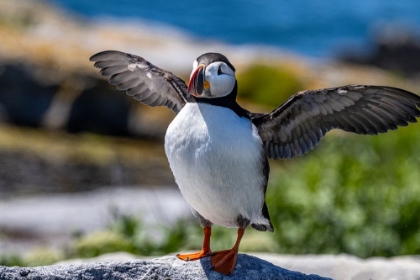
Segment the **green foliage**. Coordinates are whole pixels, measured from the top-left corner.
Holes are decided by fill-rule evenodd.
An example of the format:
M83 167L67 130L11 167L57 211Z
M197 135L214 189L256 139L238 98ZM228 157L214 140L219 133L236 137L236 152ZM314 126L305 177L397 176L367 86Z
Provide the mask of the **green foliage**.
M14 254L10 254L12 255L0 255L0 266L22 266L24 263L21 256Z
M26 28L31 26L35 24L35 18L32 12L27 11L27 12L19 14L12 14L14 15L9 14L5 14L0 11L0 27L9 27L18 29L19 28Z
M277 106L285 101L289 97L299 91L304 89L303 85L297 74L295 74L293 70L285 67L276 67L260 64L253 64L252 66L237 75L239 92L239 96L252 102L263 105L273 106Z
M97 256L103 254L112 252L123 251L132 251L131 245L124 235L114 231L98 231L81 237L76 243L74 248L76 256L84 258L88 258Z
M25 266L38 266L49 265L53 263L57 262L63 259L64 258L64 254L62 252L48 248L38 248L28 252L30 253L23 258L23 262Z
M147 227L136 217L131 215L127 215L119 213L118 209L113 209L112 213L114 218L114 223L110 226L110 230L125 237L125 239L129 244L129 250L123 250L138 255L161 255L176 251L182 246L185 246L185 237L187 230L192 227L186 225L185 221L181 220L172 226L168 227L158 226L160 227Z
M170 226L150 226L146 227L139 219L133 216L117 215L115 222L111 225L109 230L97 232L77 238L71 257L93 257L105 253L119 251L125 251L133 254L145 256L158 256L176 252L200 250L203 239L203 230L196 219L187 220L180 220ZM269 251L273 252L277 245L272 235L260 236L251 233L245 235L242 245L242 249L249 251ZM212 232L212 250L222 250L233 246L236 236L236 230L224 228L219 226L214 226Z
M66 257L63 251L57 250L49 249L51 248L41 247L43 248L38 248L31 250L24 256L16 254L4 255L0 255L0 266L38 266L49 265L58 262Z
M282 253L302 254L307 253L347 253L361 257L378 256L390 256L420 253L420 144L420 125L411 125L410 127L378 136L358 136L347 134L342 137L326 137L317 149L304 157L282 162L281 166L273 174L267 195L268 205L275 229L275 238Z

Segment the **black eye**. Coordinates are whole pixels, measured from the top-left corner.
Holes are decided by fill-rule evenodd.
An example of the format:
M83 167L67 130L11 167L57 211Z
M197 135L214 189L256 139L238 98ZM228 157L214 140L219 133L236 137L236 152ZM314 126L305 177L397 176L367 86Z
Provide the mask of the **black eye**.
M221 69L222 65L219 65L217 74L219 75L223 74L222 70Z

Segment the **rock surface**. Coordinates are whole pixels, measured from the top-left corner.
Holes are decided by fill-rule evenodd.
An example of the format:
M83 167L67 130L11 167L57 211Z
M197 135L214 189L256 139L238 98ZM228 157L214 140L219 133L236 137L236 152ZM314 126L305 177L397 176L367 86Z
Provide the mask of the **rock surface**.
M417 59L420 54L420 34L417 30L404 28L406 27L391 24L387 25L385 24L376 30L373 34L371 40L373 44L371 48L360 50L360 52L356 52L353 48L348 50L348 53L344 53L340 60L346 63L354 63L364 65L372 65L385 70L391 71L400 75L415 77L420 74L420 65Z
M210 264L208 260L189 262L184 262L171 255L155 259L147 257L139 257L126 253L110 253L91 259L78 259L62 261L58 265L30 268L8 267L0 267L0 280L7 279L114 279L226 279L234 280L239 279L343 279L359 280L372 279L379 280L400 279L420 279L420 258L415 256L404 256L392 258L376 258L362 259L344 254L340 255L283 255L263 253L253 253L256 257L240 254L238 259L237 268L229 278L210 270Z
M416 256L402 256L391 258L386 258L376 257L365 259L361 259L357 257L345 254L335 255L283 255L271 253L251 253L258 258L271 263L274 265L290 271L298 271L305 274L312 275L320 275L323 277L329 277L333 279L365 280L369 279L380 280L387 280L394 279L403 280L420 279L420 257ZM91 262L102 262L116 261L121 263L135 260L140 257L126 253L115 253L105 254L93 259L76 259L63 261L59 264L74 265L78 265ZM293 276L289 279L300 279ZM143 259L148 259L148 257L141 257Z
M225 279L233 280L240 279L286 279L290 280L309 279L330 279L315 275L308 275L298 272L288 270L274 265L258 258L243 254L239 254L236 268L231 276L225 276L211 270L210 260L206 259L200 261L188 262L181 261L175 257L164 257L147 261L139 260L124 262L113 262L89 263L74 265L65 264L50 266L30 268L8 267L0 267L0 279L52 279L56 280L61 279L144 279Z

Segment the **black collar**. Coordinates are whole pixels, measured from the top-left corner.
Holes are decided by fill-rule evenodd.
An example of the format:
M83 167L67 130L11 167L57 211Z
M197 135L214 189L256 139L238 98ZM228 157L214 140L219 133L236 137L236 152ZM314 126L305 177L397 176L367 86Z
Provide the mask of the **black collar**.
M239 117L243 117L250 118L247 110L243 109L236 101L237 92L238 86L237 88L237 83L236 81L234 88L231 93L226 96L218 98L198 98L194 96L192 96L192 102L209 104L211 105L223 107L230 109L236 113Z

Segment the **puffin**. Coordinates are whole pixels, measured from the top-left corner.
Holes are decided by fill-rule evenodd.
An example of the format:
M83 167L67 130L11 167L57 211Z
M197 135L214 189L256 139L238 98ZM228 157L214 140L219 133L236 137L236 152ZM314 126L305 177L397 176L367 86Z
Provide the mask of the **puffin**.
M165 106L172 110L176 115L166 131L164 146L168 161L179 189L203 228L204 238L201 250L197 252L177 255L180 260L193 261L209 257L212 269L222 274L229 275L234 271L240 243L246 228L251 227L259 231L274 231L265 198L269 174L269 159L287 159L304 154L315 147L327 132L333 129L339 129L349 132L374 135L416 122L416 118L420 116L420 96L402 89L387 86L353 85L302 91L292 96L284 103L270 113L253 113L241 107L237 102L238 85L235 74L235 66L221 53L206 53L198 57L194 62L188 85L179 77L154 65L140 56L113 50L97 53L90 58L103 76L109 76L109 83L144 104L151 106ZM213 224L237 229L237 239L231 249L213 252L210 247L210 237Z

